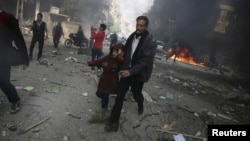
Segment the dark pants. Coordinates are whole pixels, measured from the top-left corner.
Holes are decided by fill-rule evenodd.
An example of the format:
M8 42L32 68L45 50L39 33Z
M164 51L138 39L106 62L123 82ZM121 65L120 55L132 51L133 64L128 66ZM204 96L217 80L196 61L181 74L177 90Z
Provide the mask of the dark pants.
M54 47L57 48L58 48L58 45L60 40L60 36L58 37L59 36L54 36L53 39Z
M93 39L91 37L89 43L89 48L93 48Z
M37 41L39 45L39 50L37 59L40 59L42 55L44 42L44 37L33 37L31 42L29 56L30 57L32 58L33 54L33 50L36 43Z
M109 94L101 91L101 90L98 89L96 93L97 96L102 99L101 104L103 109L107 109L108 108L109 98Z
M133 96L135 100L138 104L138 106L143 106L143 104L144 98L142 94L142 90L144 83L139 81L132 77L128 77L126 78L121 78L118 85L118 91L117 96L115 101L115 105L113 107L110 118L110 123L119 123L120 113L121 115L121 110L122 108L125 95L129 88L130 86Z
M15 103L20 99L15 88L11 83L10 81L10 77L11 67L6 65L2 65L2 63L0 63L1 67L0 68L0 87L5 95L6 95L9 101L9 102L14 103Z
M102 50L100 49L92 48L92 61L95 61L97 59L101 58L101 57L103 54ZM98 69L100 69L102 68L98 66ZM94 70L94 67L92 67L92 70Z

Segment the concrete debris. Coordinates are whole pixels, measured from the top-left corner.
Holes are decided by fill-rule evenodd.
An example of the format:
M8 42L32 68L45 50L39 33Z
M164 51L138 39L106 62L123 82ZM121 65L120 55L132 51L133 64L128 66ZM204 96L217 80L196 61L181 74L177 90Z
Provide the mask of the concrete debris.
M166 93L166 97L169 99L173 100L174 99L174 95L169 93Z
M206 91L202 90L201 92L202 94L206 94Z
M40 131L40 129L36 128L32 130L32 133L36 133Z
M194 135L197 136L201 136L201 132L200 131L196 131L198 132Z
M69 112L68 115L72 117L73 118L81 120L81 117L79 116L74 115Z
M6 131L2 131L2 135L4 138L7 134Z
M161 96L159 96L159 98L165 100L166 98L167 97Z
M43 78L39 77L38 79L41 81L47 81L47 78Z
M188 83L184 82L183 85L185 87L189 87L190 85Z
M27 86L23 88L23 90L30 91L31 91L35 88L31 86Z
M80 95L84 96L88 96L88 93L85 92Z
M23 86L15 86L16 89L19 90L23 89Z
M17 130L17 126L15 125L9 125L8 129L13 132Z
M156 89L161 89L161 87L159 86L155 86Z
M59 86L55 85L51 85L50 87L46 89L46 92L51 93L57 93L55 94L59 93L60 89Z
M63 141L69 141L69 137L67 136L63 136Z
M154 75L158 78L161 78L162 74L163 73L157 73Z
M75 57L68 57L64 59L66 60L65 61L79 62L78 61Z
M186 141L183 135L181 134L177 134L179 135L173 135L173 136L175 140L176 141Z
M92 75L88 72L82 74L85 76L89 76Z
M41 65L52 66L53 64L54 63L50 63L48 59L43 59L39 61L40 66Z
M166 78L170 79L173 83L177 83L181 81L180 80L176 78L175 78L172 76L165 75L165 79Z
M194 116L199 117L199 114L198 113L194 113Z
M233 99L239 97L240 93L238 92L233 91L223 96L227 99Z
M170 123L170 125L165 124L163 128L164 131L167 131L172 129L172 128L176 123L176 121L174 121Z
M228 120L234 120L232 118L226 115L225 115L218 113L217 116Z
M142 94L144 98L147 102L152 103L154 102L147 92L143 91L142 90Z
M185 138L182 136L187 136L188 137L200 139L205 140L207 140L207 138L195 136L193 135L185 134L177 132L163 130L161 129L155 129L161 132L173 134L175 134L174 137L176 136L177 141L182 141L184 138L184 141L185 141Z
M59 50L55 50L51 52L53 53L51 54L57 55L61 55L61 52Z
M216 114L211 111L210 110L207 114L207 115L216 117Z

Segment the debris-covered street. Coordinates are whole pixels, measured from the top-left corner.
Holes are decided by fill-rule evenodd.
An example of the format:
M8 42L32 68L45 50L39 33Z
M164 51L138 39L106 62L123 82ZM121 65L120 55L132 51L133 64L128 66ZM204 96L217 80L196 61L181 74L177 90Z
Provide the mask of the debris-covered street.
M173 62L171 59L167 61L162 57L156 55L153 73L149 82L145 84L143 91L145 109L143 115L138 115L137 110L137 105L134 101L131 93L128 92L124 103L118 132L108 133L104 131L105 120L101 123L93 123L93 118L98 117L101 112L101 108L100 99L95 95L98 78L98 72L91 72L86 63L90 58L89 53L81 54L75 54L77 47L65 48L63 44L60 44L60 52L58 56L54 51L54 47L50 38L45 43L43 60L40 63L34 59L25 71L18 67L12 67L11 82L15 85L21 98L21 111L14 115L9 113L10 106L4 94L0 92L1 99L0 112L0 141L78 141L82 140L89 141L115 141L120 140L127 141L136 140L140 141L163 140L173 140L173 136L172 132L183 134L185 139L189 141L201 140L207 137L207 124L249 124L250 118L249 108L250 100L249 90L245 85L247 76L242 77L242 75L231 72L226 72L222 75L219 70L203 67L185 64L180 62ZM107 117L109 116L115 97L111 96ZM27 45L30 44L31 36L25 36ZM37 53L37 46L33 52ZM106 53L108 49L106 45L105 49Z

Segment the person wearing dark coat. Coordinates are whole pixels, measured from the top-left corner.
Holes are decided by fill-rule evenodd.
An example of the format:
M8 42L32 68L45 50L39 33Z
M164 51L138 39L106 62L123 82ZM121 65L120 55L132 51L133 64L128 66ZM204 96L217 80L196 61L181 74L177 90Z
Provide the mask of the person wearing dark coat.
M100 59L94 61L90 61L88 62L88 66L97 66L102 67L103 71L100 77L96 94L98 97L102 99L102 109L106 110L108 108L109 98L109 94L116 94L117 92L117 85L119 80L119 76L118 72L120 71L122 65L123 59L123 51L124 45L122 44L115 44L117 45L113 46L109 54Z
M63 29L61 25L61 22L57 22L59 23L53 28L53 39L54 47L57 48L58 48L58 46L61 36L64 36Z
M20 54L21 58L20 59L20 64L23 68L24 69L29 66L29 61L27 49L24 39L19 27L18 20L12 15L0 9L0 87L4 94L7 96L8 100L11 104L11 108L10 113L12 114L17 113L20 109L20 97L19 97L15 87L11 84L10 79L11 68L12 64L10 62L8 58L11 57L16 57L14 56L9 56L10 54L8 53L13 46L12 47L12 42L14 41L19 54ZM0 0L0 7L2 3L2 0Z
M118 130L121 111L123 104L124 98L126 93L130 87L134 98L137 103L138 109L138 113L140 116L143 112L143 105L144 99L142 93L144 83L148 81L151 75L153 67L153 62L156 50L156 48L154 44L152 35L147 30L149 22L148 18L145 16L139 16L136 20L137 24L136 25L136 31L131 34L126 42L124 52L124 60L122 68L119 74L121 78L118 84L117 95L109 120L108 124L105 126L104 130L108 132L113 132Z
M37 16L37 20L32 22L34 23L33 24L31 29L33 32L33 34L30 46L29 55L30 60L32 60L33 54L33 50L36 43L37 41L39 45L38 47L39 49L37 59L39 61L41 59L43 50L44 42L48 37L48 31L46 22L42 21L43 16L42 13L38 13Z
M78 30L76 34L76 43L77 45L78 43L79 47L85 38L83 30L81 25L79 25Z
M113 33L114 34L110 35L110 50L111 48L111 47L115 45L118 41L118 37L116 33L117 32Z

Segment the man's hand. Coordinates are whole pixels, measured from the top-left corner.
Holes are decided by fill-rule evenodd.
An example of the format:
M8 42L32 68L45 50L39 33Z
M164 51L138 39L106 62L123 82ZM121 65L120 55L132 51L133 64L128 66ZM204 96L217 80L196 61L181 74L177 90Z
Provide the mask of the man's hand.
M124 78L127 77L129 77L131 75L129 71L127 70L121 70L119 73L120 76Z
M24 71L28 66L24 64L22 65L21 66Z

